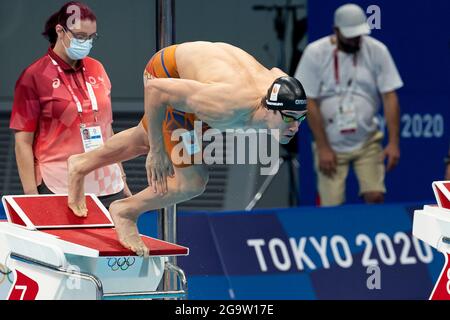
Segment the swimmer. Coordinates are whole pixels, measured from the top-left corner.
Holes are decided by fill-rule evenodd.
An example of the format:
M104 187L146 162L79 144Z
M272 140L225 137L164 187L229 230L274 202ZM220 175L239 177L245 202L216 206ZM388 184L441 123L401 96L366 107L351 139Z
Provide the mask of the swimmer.
M255 58L241 49L225 43L190 42L164 48L153 56L144 70L144 94L145 114L139 125L116 134L101 147L91 152L73 156L68 160L69 174L69 206L77 216L86 216L85 201L83 186L84 176L96 168L134 158L141 155L147 155L146 166L149 187L131 197L113 202L109 209L114 222L120 243L141 256L148 256L149 250L140 238L136 223L138 218L142 212L167 207L193 198L203 193L208 180L208 174L204 165L193 165L192 162L179 164L173 158L172 151L179 141L171 141L172 131L182 128L192 131L196 120L206 123L209 127L223 131L227 129L278 129L280 133L279 143L287 144L294 136L298 130L300 122L306 118L306 98L303 87L299 81L276 68L270 70L261 65Z

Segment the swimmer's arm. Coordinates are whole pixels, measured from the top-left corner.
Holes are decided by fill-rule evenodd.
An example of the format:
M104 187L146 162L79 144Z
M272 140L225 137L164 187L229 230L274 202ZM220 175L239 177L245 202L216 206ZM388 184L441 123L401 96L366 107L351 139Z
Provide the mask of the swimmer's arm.
M190 113L198 114L203 112L209 114L204 110L217 103L222 99L223 92L220 92L220 86L204 84L192 80L172 79L148 79L145 83L145 110L148 126L149 151L146 162L147 179L150 187L153 187L154 192L162 194L168 192L167 183L167 178L174 175L174 169L169 156L165 153L164 146L164 142L162 129L167 106L171 106L178 110Z
M235 95L231 92L228 85L220 84L205 84L194 80L178 79L153 79L146 82L145 99L145 111L148 118L150 146L162 145L162 123L164 119L166 107L169 105L180 111L197 114L206 114L213 117L217 117L224 116L230 112L230 106Z
M166 109L167 105L165 102L165 97L155 84L155 82L160 81L155 79L156 80L146 80L145 84L144 99L145 117L146 115L148 126L148 134L149 142L151 149L157 151L161 151L163 147L163 139L162 128Z
M166 94L158 88L157 84L159 80L153 78L149 79L145 78L144 83L144 99L145 115L148 126L148 134L149 150L146 161L147 180L150 188L151 186L154 192L163 195L168 191L167 184L167 178L174 175L174 170L168 154L164 151L163 124L168 100Z

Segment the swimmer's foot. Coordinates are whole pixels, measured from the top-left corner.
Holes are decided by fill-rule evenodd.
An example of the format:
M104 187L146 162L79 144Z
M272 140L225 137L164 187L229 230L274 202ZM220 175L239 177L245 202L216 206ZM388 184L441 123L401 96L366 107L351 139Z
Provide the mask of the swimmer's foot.
M86 205L84 190L84 176L81 172L82 163L81 156L83 155L74 155L68 158L68 205L75 215L79 217L87 217L88 211Z
M123 246L130 250L134 252L139 256L148 257L149 255L149 250L143 241L138 231L137 226L137 219L130 218L130 214L127 214L126 210L121 209L122 205L116 202L111 205L109 210L112 218L114 222L119 241Z

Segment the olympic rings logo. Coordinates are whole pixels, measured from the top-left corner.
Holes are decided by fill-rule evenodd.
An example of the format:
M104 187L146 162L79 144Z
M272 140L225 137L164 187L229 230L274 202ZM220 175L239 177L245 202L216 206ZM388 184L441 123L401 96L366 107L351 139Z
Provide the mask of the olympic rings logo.
M116 271L120 270L125 271L135 264L136 259L133 257L124 258L126 257L120 257L122 258L108 258L108 266L112 271Z

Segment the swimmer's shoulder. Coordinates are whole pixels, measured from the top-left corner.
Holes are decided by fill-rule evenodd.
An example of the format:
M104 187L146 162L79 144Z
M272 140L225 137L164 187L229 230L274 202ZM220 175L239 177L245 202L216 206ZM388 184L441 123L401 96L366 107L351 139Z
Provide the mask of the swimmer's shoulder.
M270 71L276 78L286 76L288 76L288 74L287 74L280 69L276 67L273 67Z
M249 86L236 84L234 85L228 85L228 89L226 101L230 108L234 109L237 113L241 115L245 115L253 112L257 109L258 105L257 103L260 99L259 89Z

